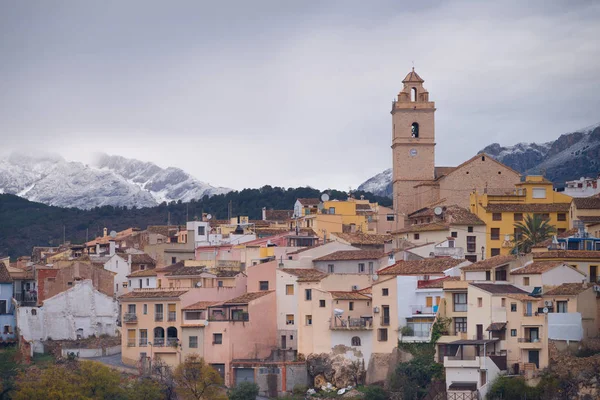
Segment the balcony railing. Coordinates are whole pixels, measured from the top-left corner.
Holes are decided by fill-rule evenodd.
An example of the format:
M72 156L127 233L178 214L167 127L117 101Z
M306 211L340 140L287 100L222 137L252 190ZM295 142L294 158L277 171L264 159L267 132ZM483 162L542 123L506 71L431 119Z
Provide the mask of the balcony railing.
M163 338L155 338L153 341L153 346L156 347L161 347L165 345L165 339Z
M137 314L135 313L125 313L123 316L123 322L128 323L137 323Z
M380 325L383 326L389 326L390 324L390 317L388 316L382 316L381 318Z
M177 346L178 342L179 342L178 338L167 338L166 345L166 346L170 346L173 347Z
M436 312L437 310L437 306L433 306L413 305L409 305L412 314L414 315L419 314L434 314L434 308Z
M542 338L539 336L537 337L524 337L518 338L518 342L521 343L541 343Z
M37 304L37 294L35 293L21 292L19 293L15 293L13 294L13 298L21 305L25 306L30 305L32 306Z
M163 313L155 313L155 321L160 322L158 321L163 321L163 317L164 317Z
M175 321L176 319L176 312L174 311L169 311L168 314L168 321Z
M372 318L366 318L360 317L362 318L349 318L345 319L335 318L332 321L332 329L372 329Z
M135 347L136 343L136 340L134 339L128 339L127 342L127 347Z
M148 340L145 338L141 339L140 339L139 343L139 347L147 347L148 345Z
M211 321L240 321L245 322L249 321L249 314L247 313L243 313L239 314L233 314L230 318L225 315L221 314L217 314L209 315L208 320Z

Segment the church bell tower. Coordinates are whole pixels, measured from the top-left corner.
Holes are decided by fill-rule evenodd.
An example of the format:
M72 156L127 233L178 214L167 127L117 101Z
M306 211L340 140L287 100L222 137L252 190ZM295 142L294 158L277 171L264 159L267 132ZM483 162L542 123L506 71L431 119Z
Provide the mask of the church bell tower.
M427 185L433 185L435 178L435 163L434 159L435 137L434 121L435 105L429 98L429 93L423 86L424 80L415 72L413 67L412 71L406 76L402 82L404 86L394 102L391 110L393 126L392 135L393 167L393 198L395 212L399 221L403 221L408 214L423 206L419 200L426 190L435 190Z

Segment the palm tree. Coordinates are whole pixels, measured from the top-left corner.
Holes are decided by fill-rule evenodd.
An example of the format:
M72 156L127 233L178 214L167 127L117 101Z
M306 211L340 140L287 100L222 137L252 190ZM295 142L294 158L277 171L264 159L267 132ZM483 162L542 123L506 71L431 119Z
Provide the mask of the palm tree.
M534 214L532 215L526 215L523 222L519 222L514 224L516 234L514 238L515 246L513 252L529 253L532 247L552 237L556 232L556 228L552 225L550 225L549 220L543 218L538 214Z

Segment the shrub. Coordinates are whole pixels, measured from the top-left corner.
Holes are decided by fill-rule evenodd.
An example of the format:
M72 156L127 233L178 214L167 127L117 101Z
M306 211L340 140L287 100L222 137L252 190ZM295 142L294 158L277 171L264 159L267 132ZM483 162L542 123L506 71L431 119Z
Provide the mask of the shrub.
M295 395L305 395L308 390L308 386L300 384L298 384L294 386L292 392Z
M389 397L386 391L382 388L378 386L368 386L363 391L365 395L365 400L387 400L390 398Z
M259 388L257 384L250 382L242 382L237 386L229 390L229 400L255 400L259 393Z
M411 327L407 326L405 326L400 329L400 334L401 332L402 336L412 336L414 335L414 331Z

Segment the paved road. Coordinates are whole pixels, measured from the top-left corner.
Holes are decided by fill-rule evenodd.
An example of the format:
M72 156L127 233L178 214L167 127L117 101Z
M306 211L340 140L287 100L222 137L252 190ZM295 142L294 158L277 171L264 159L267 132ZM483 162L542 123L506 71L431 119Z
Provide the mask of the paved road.
M138 370L129 366L124 364L121 360L121 353L109 356L97 357L85 358L85 359L99 362L110 366L122 368L132 373L138 374Z

